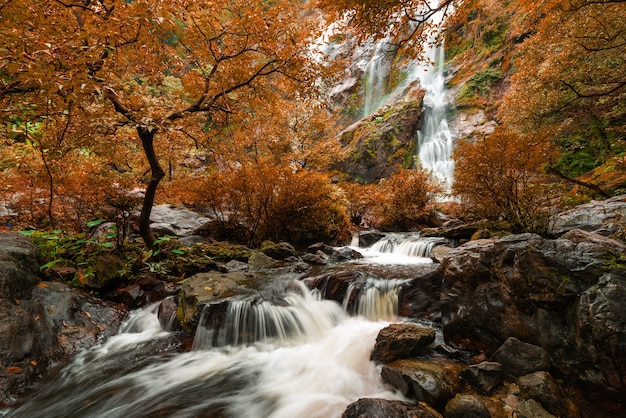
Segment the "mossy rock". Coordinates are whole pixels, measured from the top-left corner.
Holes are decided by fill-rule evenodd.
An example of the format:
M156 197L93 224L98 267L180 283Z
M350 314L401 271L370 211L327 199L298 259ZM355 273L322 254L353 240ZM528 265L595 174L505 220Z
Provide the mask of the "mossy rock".
M197 274L187 279L181 287L177 317L185 329L191 333L198 321L202 310L202 306L208 304L234 296L241 295L252 295L256 286L254 276L244 272L238 272L222 273L213 271L211 272Z

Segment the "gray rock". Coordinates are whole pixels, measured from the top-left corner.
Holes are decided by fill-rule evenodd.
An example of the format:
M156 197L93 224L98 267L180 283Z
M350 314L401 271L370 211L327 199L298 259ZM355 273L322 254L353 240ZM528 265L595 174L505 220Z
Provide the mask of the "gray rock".
M580 229L588 231L605 230L609 232L617 227L614 225L626 219L626 195L621 195L602 201L593 201L589 203L578 206L571 210L559 213L553 216L550 221L548 230L554 235L558 236L568 231L575 229Z
M11 404L15 400L14 395L21 392L38 377L46 374L48 366L52 363L61 361L74 354L97 343L104 337L116 333L125 315L124 310L114 304L97 299L86 293L61 283L43 282L32 290L31 299L21 299L18 304L6 299L0 299L0 403Z
M230 261L226 263L223 265L225 269L229 272L238 272L245 271L249 269L248 263L236 260L230 260Z
M497 362L490 362L486 361L474 365L470 365L467 370L463 373L462 377L469 383L485 394L490 394L492 390L501 384L503 375L502 370L502 365Z
M252 295L254 293L252 289L253 285L254 277L248 273L240 272L223 273L214 271L196 274L190 277L183 283L179 296L179 313L178 318L181 322L183 326L188 332L192 332L197 324L202 310L202 306L222 300L235 295L244 296Z
M177 236L185 236L192 235L195 230L210 222L210 219L196 212L166 204L153 206L150 218L151 222L151 228L156 232L168 235Z
M365 230L359 232L355 234L353 238L353 242L357 243L359 247L366 248L371 246L386 236L386 234L381 232L377 230Z
M321 276L305 279L305 284L311 289L315 289L319 291L322 298L335 301L346 306L348 312L354 312L358 306L357 299L359 293L366 283L366 277L362 272L351 270L340 270L328 273ZM353 291L347 294L348 289L352 286ZM348 297L348 301L343 300Z
M249 270L252 271L259 271L272 268L277 266L277 260L275 260L269 256L263 253L259 252L255 252L251 254L248 260Z
M567 383L590 384L598 391L612 391L626 394L626 384L618 376L626 367L624 356L617 354L626 351L626 310L622 301L626 299L626 267L623 256L626 251L626 244L587 231L573 230L557 239L548 239L532 234L511 235L504 238L472 241L453 249L434 274L441 279L441 321L445 341L460 348L487 353L494 353L507 338L512 337L543 348L549 354L551 366L557 369ZM511 370L509 365L502 364L508 373L524 374L524 369Z
M290 244L285 242L281 242L277 244L270 241L265 241L261 244L260 251L275 260L286 260L292 258L298 258L295 248Z
M557 418L544 409L539 402L532 399L520 402L520 403L515 410L518 418Z
M359 259L363 258L363 255L357 251L352 249L348 247L343 247L334 251L330 258L333 261L346 261Z
M444 412L444 418L489 418L492 416L482 400L472 395L457 395L447 403Z
M518 382L521 394L524 398L533 399L541 403L544 408L549 412L557 416L574 418L580 415L578 409L574 403L567 395L563 388L548 372L542 371L538 371L519 378Z
M313 254L319 254L320 252L328 256L332 255L333 251L334 253L334 248L331 246L321 242L310 245L307 249L307 252Z
M302 256L302 260L307 263L309 264L318 265L326 265L327 263L326 259L317 254L316 254L307 253Z
M451 247L444 245L438 245L433 248L431 252L430 257L434 262L440 263L446 258L448 254L452 249Z
M532 372L549 370L550 366L549 356L547 352L541 347L523 342L513 337L509 337L504 343L490 358L490 362L497 362L501 364L503 373L515 376L521 376Z
M38 248L26 237L20 234L0 232L0 298L17 299L30 297L31 292L35 285L41 280L37 275L39 273L40 257Z

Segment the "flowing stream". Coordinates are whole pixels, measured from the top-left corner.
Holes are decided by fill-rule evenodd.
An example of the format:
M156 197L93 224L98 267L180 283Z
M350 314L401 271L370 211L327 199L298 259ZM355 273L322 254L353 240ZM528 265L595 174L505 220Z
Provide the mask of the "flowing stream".
M366 256L357 262L336 263L335 269L363 269L368 275L367 286L360 290L348 289L347 296L359 290L357 311L350 314L337 302L321 299L318 293L310 291L301 280L285 279L278 303L272 303L254 298L234 299L229 303L221 328L212 327L201 318L191 351L184 348L177 334L163 331L156 316L157 305L133 312L121 328L120 333L101 344L81 353L70 363L38 385L21 406L0 412L8 417L255 417L339 417L349 404L363 397L403 399L401 395L384 384L380 376L380 368L369 359L378 331L391 322L398 321L398 287L410 277L416 277L416 270L433 264L428 257L379 252L376 248L360 249ZM400 237L394 239L401 246Z

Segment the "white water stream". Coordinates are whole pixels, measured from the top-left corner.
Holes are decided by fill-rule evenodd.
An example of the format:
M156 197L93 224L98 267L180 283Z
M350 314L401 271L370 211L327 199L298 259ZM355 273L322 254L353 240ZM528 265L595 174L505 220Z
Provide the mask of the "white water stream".
M292 338L286 335L252 344L214 348L204 348L182 353L172 352L167 333L161 331L154 309L137 311L125 325L125 331L102 344L79 355L74 362L65 368L59 377L41 388L35 396L20 408L8 412L8 417L137 417L160 416L183 417L218 416L255 418L260 417L339 417L349 404L363 397L398 399L403 398L382 383L380 369L369 358L377 333L387 322L347 316L336 302L316 300L308 293L288 295L294 304L283 308L292 310L293 317L285 322L302 319L301 333Z

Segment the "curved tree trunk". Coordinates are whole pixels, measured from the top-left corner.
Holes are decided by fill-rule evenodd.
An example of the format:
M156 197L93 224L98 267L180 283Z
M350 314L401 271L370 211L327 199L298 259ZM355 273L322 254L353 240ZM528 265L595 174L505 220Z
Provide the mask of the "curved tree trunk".
M142 143L143 148L150 165L151 173L151 178L147 187L139 220L139 228L141 236L148 248L154 248L156 237L150 226L150 217L154 201L157 188L160 181L165 175L165 173L159 162L154 149L154 137L157 132L157 128L143 127L138 127L137 131Z

